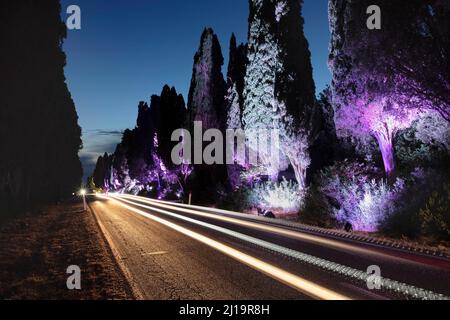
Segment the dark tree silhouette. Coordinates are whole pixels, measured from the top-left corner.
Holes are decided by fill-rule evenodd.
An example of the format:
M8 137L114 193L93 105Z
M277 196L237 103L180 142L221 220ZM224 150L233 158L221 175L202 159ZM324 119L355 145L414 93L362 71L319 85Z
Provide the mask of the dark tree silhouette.
M0 41L1 45L0 64L0 146L2 153L0 160L0 206L5 206L6 210L25 209L39 203L56 200L69 195L80 187L82 172L81 164L78 155L81 145L81 130L77 123L77 114L65 81L64 70L67 58L62 50L62 44L66 34L66 28L60 17L60 3L56 0L43 1L35 0L20 0L16 1L1 1L0 6Z
M317 138L314 143L310 148L311 158L310 176L327 166L330 165L339 158L340 154L339 149L339 141L336 133L336 129L334 119L334 112L331 100L331 90L328 85L319 95L317 103L317 121L316 130L318 133Z
M229 62L227 76L227 84L228 90L232 89L235 84L236 90L238 95L241 115L243 110L244 97L243 96L245 84L245 78L247 62L247 44L241 44L237 47L236 38L233 32L230 41Z
M188 115L187 120L187 126L190 130L193 137L193 127L194 121L201 121L204 131L210 129L215 129L224 130L226 125L225 91L226 87L226 83L223 78L222 67L224 61L219 41L217 36L212 29L205 29L201 37L199 48L194 58L193 73L190 87L187 111ZM190 190L193 194L194 201L202 203L212 202L216 197L216 191L219 185L224 185L227 179L226 165L195 165L193 177L190 184Z
M166 85L161 92L160 107L159 117L155 115L152 117L157 129L156 131L158 140L158 154L169 169L173 169L174 165L171 156L172 150L178 142L172 142L171 139L172 133L176 130L181 128L185 125L186 115L186 107L184 99L182 95L177 93L176 89L173 87L171 88Z
M186 118L186 107L182 95L178 94L175 88L165 85L160 96L152 95L149 107L147 102L140 102L138 108L138 114L136 126L133 130L125 130L121 142L117 147L113 155L109 156L106 154L98 159L93 175L95 186L106 190L115 189L136 191L135 187L143 189L157 182L158 186L164 178L175 180L180 168L174 165L171 158L172 149L177 143L171 141L172 132L184 127Z
M229 61L227 77L227 92L225 98L225 102L227 117L227 121L226 125L227 129L243 129L242 117L244 106L244 96L245 78L247 63L247 45L243 44L237 45L235 36L233 32L230 42ZM241 174L244 169L240 164L227 164L228 181L233 189L236 189L241 184ZM235 146L235 153L237 150Z
M104 156L100 156L97 161L96 167L95 167L93 175L93 180L95 184L95 186L102 188L106 188L107 190L109 183L109 178L111 174L112 159L113 158L106 153L105 152Z

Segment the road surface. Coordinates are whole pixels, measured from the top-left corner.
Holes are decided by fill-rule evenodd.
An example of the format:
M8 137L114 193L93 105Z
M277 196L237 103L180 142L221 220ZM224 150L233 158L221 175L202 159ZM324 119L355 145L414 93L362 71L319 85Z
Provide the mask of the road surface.
M186 206L132 196L118 195L100 196L90 198L90 206L123 271L139 299L194 299L207 300L228 299L232 300L275 299L291 300L314 299L410 299L416 297L434 299L450 296L450 261L402 252L396 250L348 240L310 234L265 221L248 220L238 215L228 214L212 209ZM363 277L370 266L379 268L382 278L374 278L370 281ZM393 284L398 291L391 290L385 285L378 289L379 279L392 279L384 284Z

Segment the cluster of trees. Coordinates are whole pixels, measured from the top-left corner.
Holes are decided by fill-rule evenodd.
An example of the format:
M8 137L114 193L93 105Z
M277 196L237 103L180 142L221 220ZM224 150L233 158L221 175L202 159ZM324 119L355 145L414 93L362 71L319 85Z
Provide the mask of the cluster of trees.
M150 105L145 102L140 102L138 107L139 111L136 128L132 130L126 130L123 135L122 142L118 145L114 154L110 155L106 154L98 159L96 167L89 183L94 189L115 190L127 190L131 192L140 192L144 191L156 193L158 197L180 196L185 187L186 179L190 172L189 165L175 166L171 159L171 153L176 143L171 141L172 132L185 126L187 113L184 98L172 87L164 86L160 95L152 95Z
M429 0L411 0L407 5L402 1L383 0L376 2L381 10L381 28L372 30L365 26L368 18L367 9L374 3L364 0L357 1L329 0L329 14L331 37L329 66L333 76L331 88L321 96L320 102L325 135L332 137L334 163L323 168L316 176L306 203L306 213L312 216L322 211L320 224L330 224L350 222L355 230L368 231L382 231L399 236L407 235L413 237L423 236L449 240L450 222L448 190L449 185L450 109L449 29L450 5L449 1ZM323 137L316 142L316 148L318 143L323 143Z
M280 142L279 151L282 155L281 163L274 163L274 156L269 152L257 147L258 156L264 164L254 172L253 177L268 176L273 182L278 180L280 171L292 168L300 188L306 187L306 171L311 163L308 148L313 136L313 120L316 114L315 87L313 80L309 48L303 32L303 20L301 16L301 1L285 1L265 0L263 1L250 1L249 36L249 43L237 45L235 35L231 36L227 79L222 75L223 57L219 41L212 29L205 29L202 35L199 48L194 58L193 72L184 123L173 116L170 123L161 123L152 101L149 111L150 116L148 121L154 124L146 126L138 125L135 130L125 132L124 140L112 157L107 155L99 159L93 182L98 186L114 184L121 150L125 149L127 169L118 171L129 172L128 182L134 181L144 189L149 182L144 177L155 170L153 158L157 155L163 158L164 165L168 167L170 161L154 147L154 128L158 125L166 131L157 142L170 138L170 130L177 126L189 129L192 133L194 121L202 121L203 130L217 129L223 132L227 129L243 129L247 132L256 132L247 136L250 148L259 144L257 133L258 129L271 129L280 131ZM214 199L218 189L231 191L242 184L241 172L248 169L237 165L217 165L210 166L200 165L193 166L193 173L190 180L189 189L200 192L194 192L197 201L202 202ZM135 141L140 134L145 135L139 143ZM169 109L171 105L164 105L159 110ZM120 187L124 187L123 178L119 180ZM267 145L269 151L274 149Z
M65 82L64 69L66 58L62 48L63 41L66 36L66 27L60 17L60 4L58 0L41 1L37 0L20 0L18 1L1 1L0 6L1 49L0 62L0 145L1 149L0 166L0 207L2 214L25 209L43 202L54 201L67 196L78 190L81 184L82 169L78 154L81 147L81 130L77 123L78 117L69 91Z
M450 147L449 104L449 2L435 0L411 0L406 6L403 1L379 0L382 16L381 30L370 30L367 26L369 1L329 0L331 38L329 66L334 78L331 85L316 98L308 43L303 33L302 0L250 0L248 43L237 45L235 35L231 37L227 78L222 75L223 56L218 38L211 29L205 29L195 58L187 108L175 91L166 87L160 97L153 97L149 107L141 102L137 127L132 131L127 130L114 155L100 157L94 176L95 185L127 191L152 192L161 198L193 192L196 203L219 202L238 208L258 206L280 209L309 211L323 217L334 212L334 218L354 222L355 228L374 231L387 212L396 212L394 203L413 188L406 183L419 185L417 163L408 158L432 146L442 154L440 166L448 161ZM256 152L263 165L257 166L245 163L209 166L184 164L180 166L171 165L169 155L171 131L178 128L187 128L192 134L194 121L201 121L204 129L241 129L245 131L248 152ZM273 141L260 141L259 129L278 131L279 138L274 155ZM400 175L397 162L403 164L409 162ZM404 174L408 165L417 173ZM164 112L172 116L164 119ZM377 168L385 168L381 175ZM377 156L372 150L378 148Z

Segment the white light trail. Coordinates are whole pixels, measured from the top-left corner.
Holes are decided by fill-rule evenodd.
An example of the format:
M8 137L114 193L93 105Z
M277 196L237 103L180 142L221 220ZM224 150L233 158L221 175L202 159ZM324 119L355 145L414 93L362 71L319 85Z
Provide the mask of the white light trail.
M129 195L117 195L117 196L131 199L150 204L157 207L176 211L203 217L217 220L267 232L273 233L289 237L295 239L297 239L329 247L340 249L347 252L349 251L355 253L367 255L367 254L392 258L392 256L378 251L369 251L365 248L335 240L286 229L254 222L245 221L240 219L228 217L220 215L212 214L197 210L189 209L182 207L178 204L166 204L160 201L156 201L151 199Z
M156 208L154 203L146 198L126 195L116 195L112 197L117 197L122 201L143 208L155 211L166 215L211 229L259 246L291 257L295 259L321 268L339 274L361 281L366 282L369 275L366 272L309 255L249 236L224 228L167 211ZM434 300L449 299L443 295L386 278L381 278L381 283L383 288L389 290L417 299ZM153 205L152 207L123 199L122 198L134 198L139 201L148 203ZM163 206L169 209L187 212L178 208L174 208L167 205ZM202 216L209 215L203 212L197 212ZM283 230L289 232L289 234L294 233L301 235L297 232ZM218 218L232 219L233 218L221 217ZM323 239L327 241L338 242L336 241ZM190 213L195 214L192 209ZM261 227L270 227L264 225ZM319 238L314 236L310 237Z
M277 280L297 290L314 299L331 300L350 300L345 296L323 287L268 263L237 250L224 244L169 221L135 208L122 202L127 202L135 205L139 205L126 200L117 200L114 196L110 198L98 195L99 198L113 201L119 205L142 216L166 226L225 254L236 260Z

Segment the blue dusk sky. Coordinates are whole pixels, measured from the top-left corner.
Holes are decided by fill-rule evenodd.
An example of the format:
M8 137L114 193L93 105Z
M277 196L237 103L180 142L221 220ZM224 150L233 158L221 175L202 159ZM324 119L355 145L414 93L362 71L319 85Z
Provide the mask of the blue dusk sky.
M67 55L66 78L79 115L79 123L83 130L83 140L84 148L80 154L85 172L85 178L91 174L97 157L105 152L113 152L116 144L120 141L122 131L127 128L134 128L137 115L137 106L139 101L149 101L151 94L159 94L165 84L175 87L187 99L194 55L199 45L200 35L205 27L211 27L218 35L225 59L224 74L228 63L228 50L231 33L234 32L239 42L246 42L247 34L249 5L247 0L66 0L61 0L62 8L62 18L66 18L66 8L71 5L77 5L81 8L82 20L82 29L70 31L63 47ZM331 76L327 66L329 35L327 11L328 0L304 0L303 13L305 21L305 33L310 45L315 80L318 94L330 81Z

